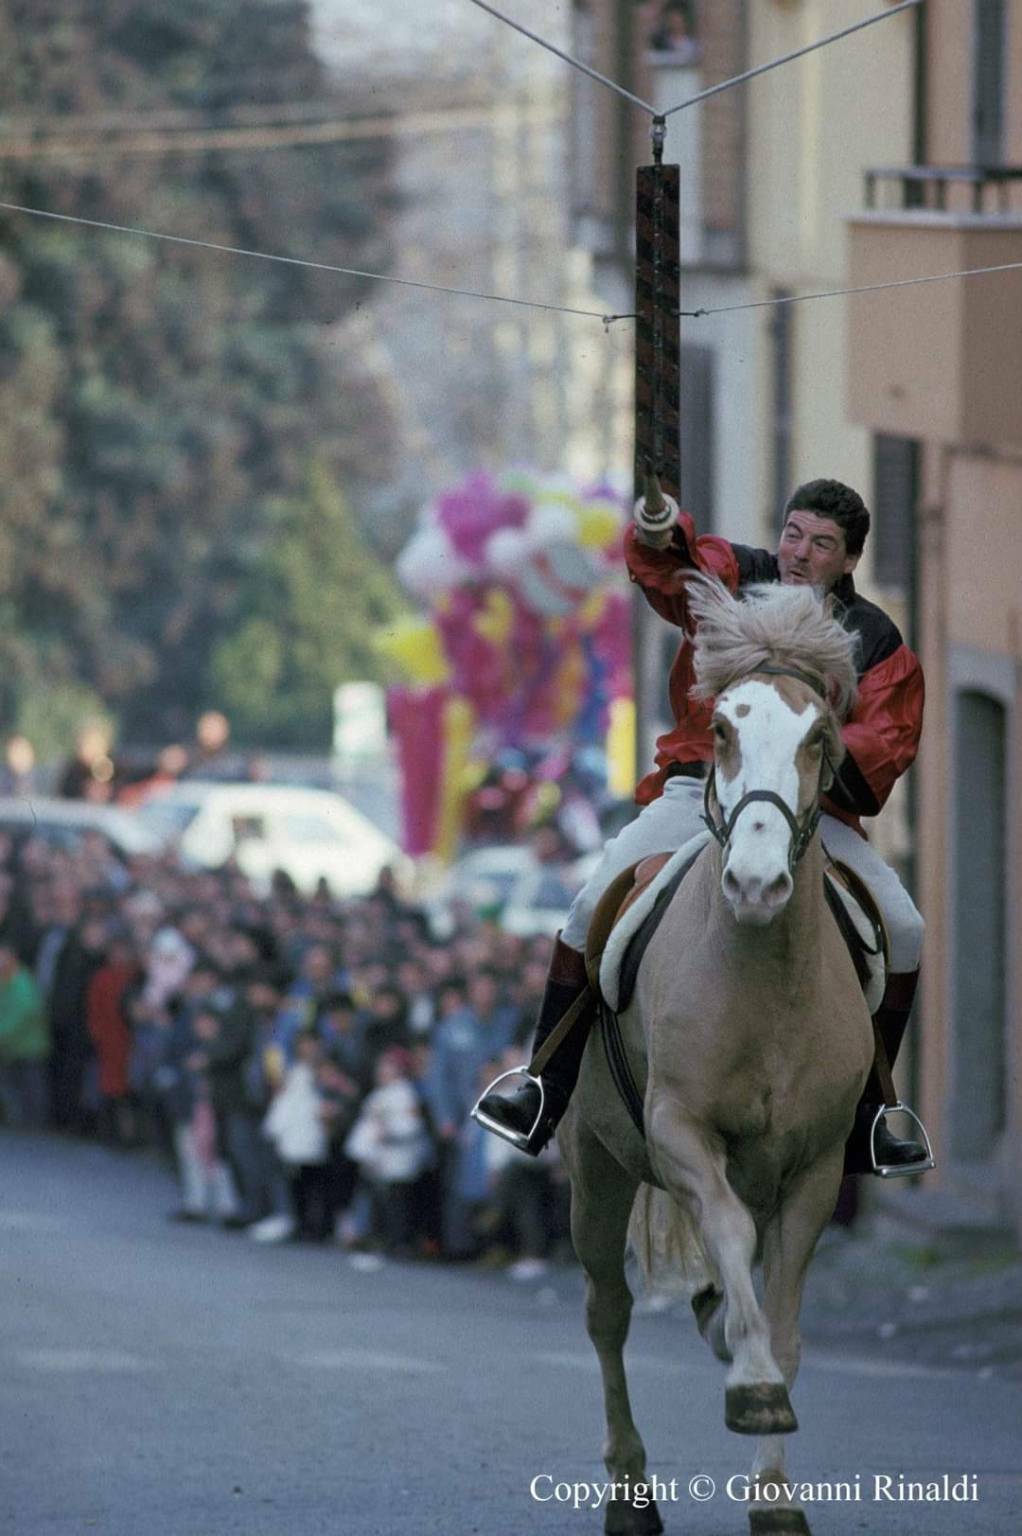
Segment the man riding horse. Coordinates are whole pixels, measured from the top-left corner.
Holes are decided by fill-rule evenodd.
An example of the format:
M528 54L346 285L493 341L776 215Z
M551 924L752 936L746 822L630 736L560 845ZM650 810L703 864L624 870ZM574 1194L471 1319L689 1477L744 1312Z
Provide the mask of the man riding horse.
M867 842L858 818L878 814L896 782L916 757L922 724L924 688L921 666L889 617L857 592L852 579L870 526L870 515L858 493L835 480L820 479L801 485L789 499L776 554L697 534L692 520L671 498L639 499L624 545L629 574L657 613L686 632L671 671L669 691L676 726L657 742L656 769L637 786L641 813L608 844L598 868L577 897L555 947L536 1031L537 1050L588 986L584 954L589 923L601 895L618 875L647 856L676 849L702 830L704 768L712 759L712 700L692 699L694 622L686 595L687 580L695 573L717 578L735 595L752 583L804 584L833 597L837 619L857 637L858 696L841 729L847 755L824 801L821 834L827 851L861 878L877 903L889 934L890 964L886 989L873 1025L892 1067L909 1019L917 983L924 922L897 877ZM506 1096L490 1091L476 1107L482 1123L535 1156L546 1145L563 1115L578 1076L592 1011L581 1005L579 1019L542 1070L543 1093L531 1079ZM885 1101L882 1069L875 1066L865 1086L848 1147L846 1170L853 1173L931 1163L922 1144L896 1138L878 1113Z

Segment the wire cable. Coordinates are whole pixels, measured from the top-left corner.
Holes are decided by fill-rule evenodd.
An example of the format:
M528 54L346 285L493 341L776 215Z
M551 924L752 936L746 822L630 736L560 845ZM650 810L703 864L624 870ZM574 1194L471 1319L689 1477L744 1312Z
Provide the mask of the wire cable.
M0 163L28 160L57 163L152 155L165 156L212 152L222 153L237 152L247 153L308 147L328 147L336 144L412 135L451 133L486 127L492 120L492 106L450 107L437 112L334 119L323 122L288 125L237 126L134 133L122 137L62 139L58 136L5 143L0 137ZM531 126L563 122L563 114L555 108L526 108L523 119Z
M835 290L783 296L771 299L688 311L680 310L675 313L683 318L701 318L712 315L773 307L815 300L882 291L916 285L1022 269L1022 260L975 269L968 269L946 273L922 275L915 277Z
M693 105L810 53L904 11L917 8L923 0L902 0L902 3L862 20L777 59L751 69L708 88L666 111L663 116L668 117Z
M606 332L616 322L637 318L633 313L613 314L432 283L227 245L215 242L96 220L0 201L1 210L114 233L129 235L334 274L351 276L400 286L600 320ZM676 317L698 319L715 315L874 292L1022 269L1021 261L944 273L930 274L868 285L800 294L730 305L675 311Z
M205 240L126 226L0 201L0 210L116 233L156 240L334 274L347 275L413 288L601 320L606 330L616 320L633 317L604 314L596 311L458 288L276 254L235 247Z
M533 32L483 0L469 0L476 6L531 40L573 67L649 113L653 117L657 116L656 108L649 103Z

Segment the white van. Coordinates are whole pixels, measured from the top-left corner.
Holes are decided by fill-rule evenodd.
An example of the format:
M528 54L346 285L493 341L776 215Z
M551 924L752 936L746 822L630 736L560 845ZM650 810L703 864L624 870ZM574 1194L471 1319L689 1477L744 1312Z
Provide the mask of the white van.
M381 870L390 864L403 882L411 871L410 862L396 843L344 799L330 791L264 784L185 781L155 794L139 808L138 816L191 864L217 869L231 858L260 891L268 889L274 871L283 870L303 893L311 893L322 878L336 896L364 895L374 888Z

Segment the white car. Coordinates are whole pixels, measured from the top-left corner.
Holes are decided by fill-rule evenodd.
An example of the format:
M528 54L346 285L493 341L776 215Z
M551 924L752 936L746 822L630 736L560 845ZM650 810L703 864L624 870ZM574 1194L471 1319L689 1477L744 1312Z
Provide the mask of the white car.
M540 867L530 848L521 845L501 844L478 848L463 856L446 871L440 882L427 896L425 907L434 938L449 938L455 929L457 915L460 911L489 916L497 915L503 908L519 880L534 873Z
M187 780L154 795L138 809L142 820L193 865L216 869L232 858L258 889L267 890L275 870L283 871L303 893L311 893L322 879L336 896L365 895L373 889L384 866L392 866L402 882L410 874L410 862L396 843L338 794L322 790L265 784L206 782Z
M524 939L539 935L555 936L564 926L571 905L593 867L593 860L587 856L572 864L543 864L531 873L522 875L512 888L500 919L500 925L506 931Z
M426 906L434 936L449 937L453 931L458 908L498 919L499 927L518 936L555 935L563 925L573 899L602 857L601 853L588 854L570 864L541 864L529 847L518 845L494 845L474 850L452 866Z

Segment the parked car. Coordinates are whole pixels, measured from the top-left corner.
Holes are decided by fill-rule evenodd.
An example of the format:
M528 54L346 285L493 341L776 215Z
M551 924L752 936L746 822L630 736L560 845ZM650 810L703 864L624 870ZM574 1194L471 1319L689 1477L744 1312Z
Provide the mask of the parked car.
M499 921L501 927L521 937L556 933L563 925L573 899L599 861L601 853L588 854L571 863L541 863L529 847L517 845L496 845L475 849L453 864L425 906L435 937L447 937L454 928L458 908Z
M215 869L232 859L258 889L267 890L275 870L283 871L303 893L311 893L322 879L336 896L364 895L373 889L384 866L393 866L400 878L410 874L410 863L397 844L338 794L322 790L277 785L204 781L186 781L153 795L138 812L144 823L191 864Z
M570 906L586 881L578 865L541 865L530 874L523 874L513 885L501 916L501 928L521 938L533 938L537 934L555 935L563 928Z
M0 798L0 829L19 837L37 836L58 847L75 848L89 835L100 835L116 856L123 861L138 855L155 855L160 851L161 839L133 812L117 806L92 804L84 801L25 796Z

